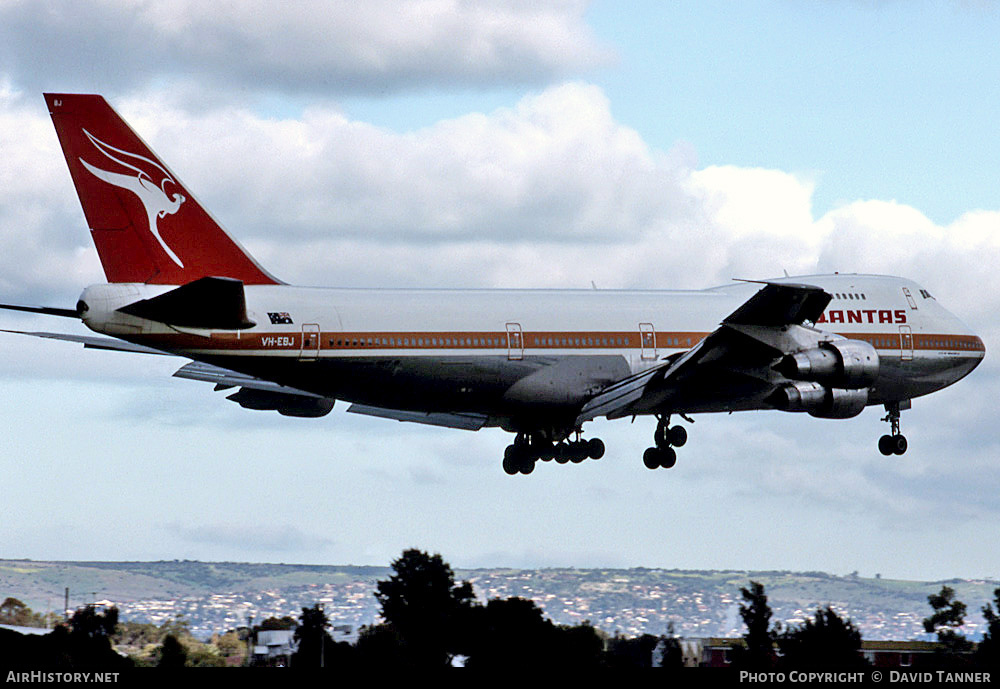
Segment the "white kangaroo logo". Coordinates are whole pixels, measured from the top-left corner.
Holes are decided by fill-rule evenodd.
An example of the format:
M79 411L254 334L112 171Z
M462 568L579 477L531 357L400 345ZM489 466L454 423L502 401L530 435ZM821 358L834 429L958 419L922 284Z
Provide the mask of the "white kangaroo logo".
M175 213L186 199L182 194L174 193L169 197L165 187L168 183L176 186L176 182L166 170L153 160L115 148L99 140L84 129L84 133L98 150L106 157L135 172L135 174L120 174L100 169L79 158L80 161L91 174L108 183L136 194L146 211L148 218L148 228L167 254L179 267L184 268L183 263L160 236L157 223L158 219ZM123 158L134 161L138 164L144 163L149 171L157 170L162 179L158 186L147 171L127 162Z

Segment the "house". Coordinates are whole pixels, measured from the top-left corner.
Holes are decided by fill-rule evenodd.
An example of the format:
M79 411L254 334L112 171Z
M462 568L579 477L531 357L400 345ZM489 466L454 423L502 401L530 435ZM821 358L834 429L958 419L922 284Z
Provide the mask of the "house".
M257 632L253 652L252 664L260 666L286 667L290 664L291 656L297 651L297 644L294 637L295 630L263 630Z

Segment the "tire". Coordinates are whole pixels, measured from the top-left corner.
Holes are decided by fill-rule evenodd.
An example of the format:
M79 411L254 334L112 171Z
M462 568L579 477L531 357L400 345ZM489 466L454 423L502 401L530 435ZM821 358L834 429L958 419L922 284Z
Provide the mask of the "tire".
M898 455L902 455L906 452L908 445L906 438L901 434L892 437L892 449L894 454Z
M660 451L656 448L651 447L646 449L643 455L643 463L648 469L653 470L657 469L660 465Z
M880 436L878 443L878 448L881 454L888 456L894 454L894 445L893 436L887 435Z
M659 453L660 457L660 462L659 466L665 469L670 469L676 464L677 456L673 448L663 448Z
M677 425L669 429L668 437L670 444L675 447L683 447L687 441L688 437L686 429L682 426Z
M588 453L589 457L595 460L601 459L605 453L605 444L598 438L592 438L588 444Z

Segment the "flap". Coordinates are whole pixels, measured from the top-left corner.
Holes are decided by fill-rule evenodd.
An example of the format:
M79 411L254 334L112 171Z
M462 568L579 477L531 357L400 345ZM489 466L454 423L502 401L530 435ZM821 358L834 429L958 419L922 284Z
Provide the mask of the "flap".
M489 419L486 415L470 413L428 412L417 412L382 408L358 404L352 404L347 410L347 412L397 420L403 422L410 422L473 431L478 430L484 426Z
M173 374L176 377L206 382L214 383L217 391L238 386L262 391L323 399L324 396L302 390L209 364L195 361L187 364Z

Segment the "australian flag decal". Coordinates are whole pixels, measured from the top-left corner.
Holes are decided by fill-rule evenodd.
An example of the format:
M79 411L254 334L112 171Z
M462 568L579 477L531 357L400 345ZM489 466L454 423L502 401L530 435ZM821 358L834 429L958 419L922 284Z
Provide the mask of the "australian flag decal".
M269 312L268 315L271 323L276 325L281 324L283 325L288 324L293 324L293 320L287 312Z

